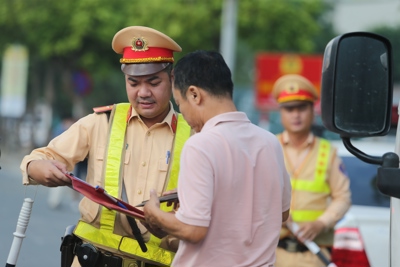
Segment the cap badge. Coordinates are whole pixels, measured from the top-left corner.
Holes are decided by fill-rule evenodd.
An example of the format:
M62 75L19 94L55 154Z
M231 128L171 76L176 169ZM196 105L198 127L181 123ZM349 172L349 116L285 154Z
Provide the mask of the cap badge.
M132 45L132 50L137 51L145 51L149 49L147 45L147 41L142 37L137 37L139 38L134 37L131 43Z
M299 90L299 85L296 83L291 83L287 85L289 86L284 90L288 93L293 94L294 94L298 92Z

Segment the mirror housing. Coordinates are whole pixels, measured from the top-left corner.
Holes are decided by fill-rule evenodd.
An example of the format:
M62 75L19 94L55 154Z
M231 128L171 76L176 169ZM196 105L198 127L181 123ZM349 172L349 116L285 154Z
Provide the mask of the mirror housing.
M344 34L336 37L329 42L325 50L322 70L321 87L321 113L323 123L327 129L338 134L342 137L360 137L379 136L387 134L390 129L393 90L392 73L392 52L389 40L379 35L366 32L354 32Z
M399 156L395 153L389 152L380 157L370 156L353 146L350 141L350 137L365 137L386 135L390 129L393 90L392 81L392 56L391 45L388 39L372 33L362 32L355 32L341 35L331 40L325 49L322 71L321 94L321 113L323 123L328 130L339 133L347 150L364 162L380 165L377 178L377 187L384 194L400 199L400 181Z

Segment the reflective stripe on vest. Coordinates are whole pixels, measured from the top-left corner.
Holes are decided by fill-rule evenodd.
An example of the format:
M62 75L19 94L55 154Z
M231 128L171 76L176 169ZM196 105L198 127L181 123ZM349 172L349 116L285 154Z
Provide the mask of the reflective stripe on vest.
M109 210L105 207L101 207L100 227L96 228L88 223L80 221L74 231L75 234L83 239L95 244L117 251L140 258L146 259L166 265L171 265L175 253L158 247L161 240L152 235L146 245L149 251L143 252L135 239L119 235L113 233L116 214L115 210ZM130 103L121 103L114 106L114 115L112 119L109 137L109 144L107 153L106 160L104 186L106 191L114 197L118 197L121 164L122 160L122 154L127 123L126 117L130 107ZM179 137L179 141L174 143L174 151L180 152L184 143L190 135L190 126L184 121L183 116L179 113L177 130L175 134L175 139ZM172 167L177 171L171 174L167 188L168 190L176 188L179 170L179 159L171 161ZM166 202L161 205L162 210L167 210ZM178 163L178 167L173 166Z
M166 190L172 190L177 188L178 177L179 173L180 165L180 159L181 151L185 142L189 138L191 133L191 129L190 127L184 119L182 114L178 114L177 129L175 136L174 143L174 148L173 150L170 177ZM166 207L166 203L162 203L165 205Z
M292 190L299 191L303 191L315 193L330 193L330 189L326 181L327 170L328 168L330 151L331 147L329 142L324 139L320 139L319 145L316 165L314 175L314 180L291 179ZM314 221L323 214L324 210L291 210L291 214L293 221L299 222L308 221Z

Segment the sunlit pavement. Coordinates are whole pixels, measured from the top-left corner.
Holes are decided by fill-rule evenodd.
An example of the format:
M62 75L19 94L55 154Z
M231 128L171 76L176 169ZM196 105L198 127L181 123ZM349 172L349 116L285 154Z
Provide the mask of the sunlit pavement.
M30 198L34 200L33 206L29 223L20 250L16 266L21 267L33 267L60 266L60 243L66 227L71 224L75 224L80 215L77 211L76 202L71 205L72 199L68 187L63 194L62 201L58 204L56 208L51 209L48 203L49 190L55 190L41 186L23 186L20 172L19 165L23 157L26 152L18 150L11 151L2 149L2 154L0 160L0 203L0 258L1 264L5 265L9 254L20 211L25 198Z

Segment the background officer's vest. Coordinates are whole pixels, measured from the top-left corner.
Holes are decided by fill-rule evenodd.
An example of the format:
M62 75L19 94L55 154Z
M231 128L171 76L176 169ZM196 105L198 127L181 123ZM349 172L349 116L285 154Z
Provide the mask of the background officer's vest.
M296 194L301 194L301 192L306 192L305 196L310 193L316 195L325 195L330 193L330 189L328 184L326 182L328 166L330 157L330 153L331 147L328 141L324 139L319 139L318 150L317 158L313 177L315 178L313 180L305 179L302 177L291 177L292 190L297 191ZM314 221L323 214L326 208L326 203L321 203L319 204L314 204L314 207L311 209L302 208L296 209L291 209L291 216L293 221L297 222L301 222Z
M334 155L334 151L328 141L322 138L316 138L315 141L314 148L310 151L311 155L308 155L308 161L314 165L312 166L305 166L301 172L295 176L291 176L292 192L292 204L290 212L292 220L300 224L305 222L314 221L325 212L328 204L326 200L329 196L331 191L329 186L326 181L330 168L329 164ZM333 243L333 229L319 234L314 240L317 244L322 245L331 246ZM301 201L302 205L296 204L296 199ZM325 201L315 201L315 199L323 200ZM306 203L308 199L310 203Z

